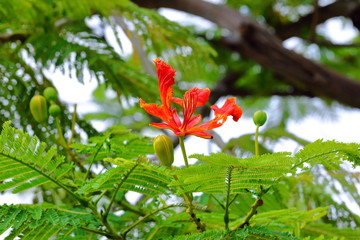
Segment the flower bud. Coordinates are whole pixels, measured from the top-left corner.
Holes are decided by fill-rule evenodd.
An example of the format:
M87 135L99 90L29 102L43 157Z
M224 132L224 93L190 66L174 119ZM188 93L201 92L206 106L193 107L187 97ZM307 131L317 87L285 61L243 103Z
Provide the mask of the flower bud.
M164 135L159 135L155 138L154 139L153 144L154 150L161 164L167 167L171 167L171 166L174 161L174 149L172 141L168 136Z
M51 87L47 87L47 89L46 87L43 93L44 97L49 101L55 101L57 98L58 93L57 92L55 88Z
M39 95L34 95L30 101L30 109L31 113L35 120L35 121L40 122L38 123L44 122L48 119L48 115L46 99L43 96Z
M264 125L267 119L267 115L264 111L258 110L260 111L256 111L253 116L253 120L256 126L260 127L260 126Z
M138 163L148 163L149 161L149 160L146 156L142 155L138 157L137 160Z
M61 109L59 105L55 104L51 104L51 106L49 108L49 114L54 117L56 117L60 115L61 113Z

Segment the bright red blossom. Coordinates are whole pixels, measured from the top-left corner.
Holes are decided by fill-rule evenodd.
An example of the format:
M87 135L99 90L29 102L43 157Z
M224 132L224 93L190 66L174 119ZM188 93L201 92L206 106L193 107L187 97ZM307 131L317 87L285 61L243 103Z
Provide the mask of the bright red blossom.
M215 117L211 120L207 122L199 124L201 122L202 118L200 114L193 116L196 108L204 105L208 100L211 91L208 88L202 89L195 87L186 92L183 99L173 97L173 90L175 71L172 67L156 57L154 61L158 75L160 95L162 104L160 105L152 103L149 104L140 99L140 106L146 110L150 114L160 118L165 123L152 123L149 125L162 129L169 129L173 131L176 136L182 136L193 135L204 138L212 138L211 134L205 132L205 131L220 127L224 124L228 116L232 116L234 121L238 121L242 114L242 110L235 102L237 98L227 98L225 104L220 108L214 104L211 108L214 111ZM181 120L177 112L176 108L171 108L171 102L178 104L182 107L183 120Z

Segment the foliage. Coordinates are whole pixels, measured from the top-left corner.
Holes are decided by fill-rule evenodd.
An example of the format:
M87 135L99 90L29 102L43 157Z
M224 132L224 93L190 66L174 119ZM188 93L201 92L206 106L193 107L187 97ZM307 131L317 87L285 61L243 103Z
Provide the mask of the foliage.
M24 193L32 198L32 204L1 204L0 209L0 238L11 239L276 239L359 239L360 216L354 211L360 207L359 185L360 144L319 140L311 142L288 131L289 120L300 120L309 116L317 116L323 119L335 118L337 109L345 108L329 99L314 98L313 90L294 85L287 79L237 52L227 29L212 25L208 27L199 25L197 20L190 23L170 21L160 10L142 8L129 0L100 1L94 0L10 0L0 0L0 123L2 127L0 138L0 199L10 196L21 197ZM228 95L236 95L246 118L259 109L267 110L269 121L260 132L243 134L219 145L221 151L208 154L194 154L190 156L197 162L187 167L163 166L155 156L149 131L148 122L156 122L139 107L138 98L159 104L156 74L150 61L156 57L164 59L176 69L176 98L192 86L211 89L210 105ZM283 38L282 31L305 21L308 13L315 13L310 24L300 25L296 32L297 52L349 77L359 78L358 36L343 45L332 44L326 32L315 30L316 15L322 20L321 5L316 13L316 1L282 0L261 1L249 0L240 1L226 0L223 5L255 20ZM48 106L57 105L56 114L52 114L41 123L36 122L30 111L30 100L35 95L46 95L43 90L54 87L66 78L86 85L90 80L98 83L92 97L98 109L85 113L81 106L68 104L58 95L46 100ZM298 144L295 152L274 152L274 145L281 144L286 139ZM92 120L100 120L107 130L96 130ZM350 19L358 29L357 11ZM209 115L204 108L199 110L205 119ZM356 135L357 126L352 126ZM357 1L336 1L353 3Z
M55 183L61 187L63 185L58 179L64 178L73 167L72 164L68 164L64 162L64 158L55 156L56 152L56 148L52 148L47 152L45 152L46 144L44 143L40 143L37 137L30 137L29 134L18 131L9 126L10 122L6 122L3 126L0 139L2 172L1 181L8 180L10 181L3 182L0 189L2 191L12 188L12 192L16 193L51 182Z
M9 228L13 228L10 234L6 239L12 239L18 236L22 239L49 239L56 236L62 239L72 239L71 234L75 235L76 239L85 239L85 230L81 230L87 228L96 230L100 225L100 224L91 213L80 209L74 209L62 208L48 204L46 205L38 205L34 206L30 205L2 205L0 215L1 219L5 219L1 223L1 233Z
M191 156L208 164L198 164L185 169L181 169L174 172L179 178L178 184L184 185L184 191L197 192L214 193L212 194L220 193L224 194L228 192L230 194L236 194L244 192L250 192L251 190L258 191L260 186L267 189L286 173L292 172L292 159L289 155L289 153L276 153L269 155L263 155L245 159L240 159L221 153L214 153L209 156L199 155L193 155Z
M0 174L2 182L1 191L11 189L14 194L30 188L40 188L58 194L62 197L56 201L60 206L48 203L32 205L1 205L1 233L11 228L11 232L7 239L11 239L17 236L23 239L33 239L54 237L64 239L71 236L77 239L87 238L96 239L102 235L113 239L153 237L159 237L163 234L179 235L173 229L182 225L186 232L194 232L193 227L186 214L180 214L184 205L180 200L176 205L167 203L168 195L179 196L195 192L207 193L214 200L205 202L199 197L194 203L199 212L198 216L214 230L198 235L194 234L191 238L178 236L177 239L216 239L222 236L233 239L250 237L272 239L276 236L280 239L288 238L293 234L298 237L308 235L300 235L312 232L313 226L328 214L328 206L305 210L297 210L293 208L282 208L275 210L271 207L256 214L248 223L251 227L243 228L238 226L245 220L241 212L230 209L230 231L222 230L224 211L233 204L245 211L252 208L245 200L249 195L250 205L254 195L266 204L277 190L284 195L284 187L291 187L291 179L301 179L309 170L307 164L311 166L321 165L330 171L337 171L345 160L357 165L360 158L359 153L360 144L346 144L333 141L327 142L319 141L309 144L297 153L275 153L246 158L238 158L222 153L214 153L209 156L196 154L192 156L198 159L199 163L186 168L171 170L149 162L139 151L138 156L121 152L118 137L131 142L134 138L133 134L120 127L114 127L92 141L88 147L84 144L75 144L78 148L77 154L91 154L94 161L105 161L111 163L106 170L99 173L82 173L76 170L75 165L66 163L66 158L57 155L54 147L46 152L46 144L24 132L15 129L6 121L0 136L2 170ZM137 192L147 196L135 205L129 204L124 196L127 191ZM342 230L327 231L328 225L322 230L330 236L342 236ZM151 222L156 223L156 230L146 234ZM124 145L129 149L147 145L141 142L136 145ZM114 214L117 208L126 211L117 218ZM113 151L117 152L117 158L105 158ZM107 140L106 154L101 150ZM134 219L134 215L140 216L139 220ZM95 142L97 147L90 147ZM226 206L222 203L225 199Z

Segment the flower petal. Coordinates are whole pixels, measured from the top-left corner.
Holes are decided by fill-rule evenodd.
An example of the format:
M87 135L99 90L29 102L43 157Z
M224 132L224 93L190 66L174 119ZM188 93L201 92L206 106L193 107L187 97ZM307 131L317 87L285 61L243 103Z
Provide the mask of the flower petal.
M185 132L178 130L180 131L174 131L174 134L177 136L184 136L187 134Z
M177 131L177 129L175 129L168 124L164 123L151 123L148 125L161 129L169 129L175 131Z
M174 97L173 98L172 96L171 101L181 106L183 105L183 99L178 98Z
M223 115L232 116L234 121L238 121L238 120L242 115L242 109L235 103L236 99L237 98L227 98L225 103L221 108L217 108L219 107L215 105L211 106L211 109L213 109L215 113L215 116L219 115Z
M206 130L210 130L222 126L226 121L228 116L232 116L234 121L238 121L242 114L242 109L235 103L236 99L237 98L228 98L225 103L221 108L215 105L211 106L211 109L215 110L214 111L215 115L214 119L211 120L205 123L199 125L196 127L205 128Z
M187 126L189 121L191 120L192 115L193 115L197 105L198 99L198 95L196 89L197 88L194 88L189 90L184 94L184 98L182 106L183 118L183 123L182 128L185 129L186 129Z
M193 135L203 138L207 139L211 139L214 137L210 134L205 132L197 132L190 134Z
M152 104L145 103L141 98L140 100L140 107L142 107L145 111L151 115L155 116L166 122L168 119L168 115L166 111L164 111L164 107L161 105L162 106L158 106L158 104L150 103Z
M197 107L199 107L205 105L205 104L208 100L210 95L210 90L209 88L203 89L196 88L195 90L198 96Z
M183 99L173 97L173 90L172 86L174 83L175 71L172 67L161 60L157 58L154 60L159 81L158 83L162 105L154 104L155 103L149 104L140 99L140 106L143 108L150 114L160 118L160 119L166 123L152 123L149 125L162 129L169 129L173 131L175 135L180 136L193 135L207 139L212 138L211 134L204 132L221 126L222 126L227 119L228 116L232 116L234 121L238 121L242 114L241 108L235 103L236 98L228 98L225 103L221 108L215 105L211 106L215 114L215 118L205 123L199 124L203 116L199 115L193 116L194 112L197 107L205 105L209 98L210 92L209 88L203 89L195 87L185 92ZM171 108L171 102L178 104L182 107L183 122L179 117L176 108Z
M198 97L194 98L196 101L196 107L203 106L208 101L210 93L210 89L206 88L207 89L202 89L195 87L187 91L186 92L184 95L184 100L179 98L173 97L172 96L171 101L180 105L181 106L183 106L185 98L188 96L193 95L197 96Z
M177 112L176 108L175 108L173 109L172 110L172 117L171 119L174 125L178 126L179 128L181 125L182 124Z
M175 72L176 72L171 66L167 64L163 61L157 58L154 61L155 64L159 82L158 82L160 93L161 100L163 104L166 108L170 108L170 102L171 98L173 95L173 90L171 86L174 85L175 81L174 82Z
M187 129L192 128L193 126L197 124L202 120L202 116L199 114L195 116L190 119L187 125Z

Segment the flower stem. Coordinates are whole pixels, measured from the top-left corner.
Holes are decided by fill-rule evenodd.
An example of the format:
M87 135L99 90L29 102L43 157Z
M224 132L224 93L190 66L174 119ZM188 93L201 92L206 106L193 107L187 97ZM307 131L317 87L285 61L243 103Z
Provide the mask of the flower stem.
M259 130L259 126L256 127L255 138L255 156L259 156L259 151L258 140Z
M263 201L261 198L263 194L267 192L267 191L268 190L264 191L262 185L260 185L261 192L258 194L257 198L253 204L244 221L240 224L238 228L243 228L248 225L251 218L257 213L257 209L258 207L263 205ZM255 135L255 156L259 156L258 136L259 134L259 125L257 125Z
M187 206L188 206L188 209L185 211L189 213L191 221L192 221L196 224L198 232L203 232L207 229L205 229L205 224L202 224L200 218L197 218L195 213L194 211L194 207L192 202L193 198L192 193L184 193L184 195L183 196ZM179 136L179 144L181 148L185 164L186 167L189 167L186 151L184 141L185 136ZM176 175L174 175L174 179L176 180L178 179Z
M179 145L180 145L184 160L186 168L187 167L189 167L187 156L185 147L184 140L185 137L183 136L179 136Z

